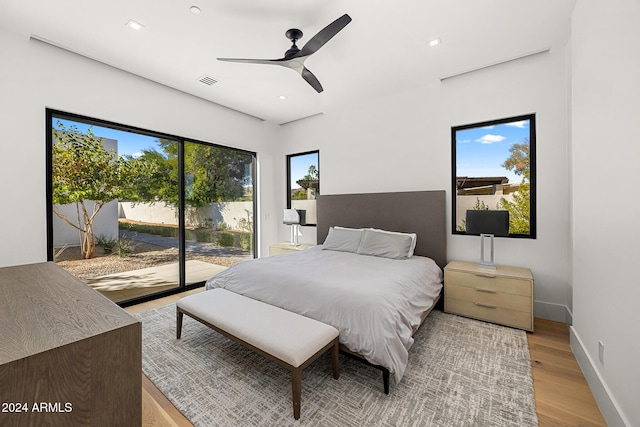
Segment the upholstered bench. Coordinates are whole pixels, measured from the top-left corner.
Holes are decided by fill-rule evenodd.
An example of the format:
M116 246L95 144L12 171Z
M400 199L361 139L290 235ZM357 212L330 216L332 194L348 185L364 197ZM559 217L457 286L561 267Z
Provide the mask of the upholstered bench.
M332 352L332 369L335 380L339 378L338 355L339 348L338 339L339 333L337 329L329 325L241 295L219 288L188 296L177 301L177 339L181 338L183 316L185 314L257 353L258 353L291 370L294 419L300 419L301 379L302 370L330 348Z

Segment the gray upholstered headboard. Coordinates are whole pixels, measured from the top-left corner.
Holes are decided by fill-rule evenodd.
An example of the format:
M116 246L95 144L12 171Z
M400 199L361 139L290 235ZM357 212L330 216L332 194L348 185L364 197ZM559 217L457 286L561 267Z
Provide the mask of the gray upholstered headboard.
M332 195L320 195L317 199L317 241L319 245L325 240L330 226L338 226L358 228L369 227L401 232L412 232L417 234L417 242L414 254L432 258L442 269L446 264L446 198L444 189L437 191L426 191Z

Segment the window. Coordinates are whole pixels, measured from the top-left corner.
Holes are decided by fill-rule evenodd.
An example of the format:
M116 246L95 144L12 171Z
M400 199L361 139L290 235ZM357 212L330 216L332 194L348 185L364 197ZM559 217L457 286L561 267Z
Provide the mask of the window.
M452 149L452 226L454 234L465 234L466 210L509 210L509 237L536 238L536 176L535 157L536 147L535 114L520 116L454 127L451 131Z
M315 226L317 223L315 198L320 194L319 157L319 151L307 152L287 155L287 208L291 208L305 211L305 225L311 225Z
M255 168L255 153L56 111L47 110L47 153L48 261L54 261L115 302L125 305L199 286L223 268L254 256Z

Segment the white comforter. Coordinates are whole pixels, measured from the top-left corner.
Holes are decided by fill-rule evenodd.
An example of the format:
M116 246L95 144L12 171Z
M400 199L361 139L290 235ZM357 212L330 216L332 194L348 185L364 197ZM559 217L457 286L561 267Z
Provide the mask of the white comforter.
M351 350L360 354L370 363L386 367L394 376L396 383L400 381L406 368L409 348L413 345L412 333L420 326L422 314L434 305L442 289L442 271L430 258L414 256L404 260L397 260L322 249L321 245L302 251L245 261L222 272L207 281L206 289L220 287L335 326L340 332L340 342Z

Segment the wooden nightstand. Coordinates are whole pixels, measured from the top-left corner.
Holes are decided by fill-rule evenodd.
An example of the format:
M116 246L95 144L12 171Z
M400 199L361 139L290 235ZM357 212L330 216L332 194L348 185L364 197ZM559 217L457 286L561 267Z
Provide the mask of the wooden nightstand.
M269 245L269 256L271 256L291 252L304 250L309 248L313 245L305 244L300 244L297 246L293 246L289 243L281 243L277 244Z
M444 268L444 308L446 312L500 324L533 332L534 328L533 313L533 289L534 283L531 271L525 268L499 266L494 270L479 268L476 263L453 261Z

